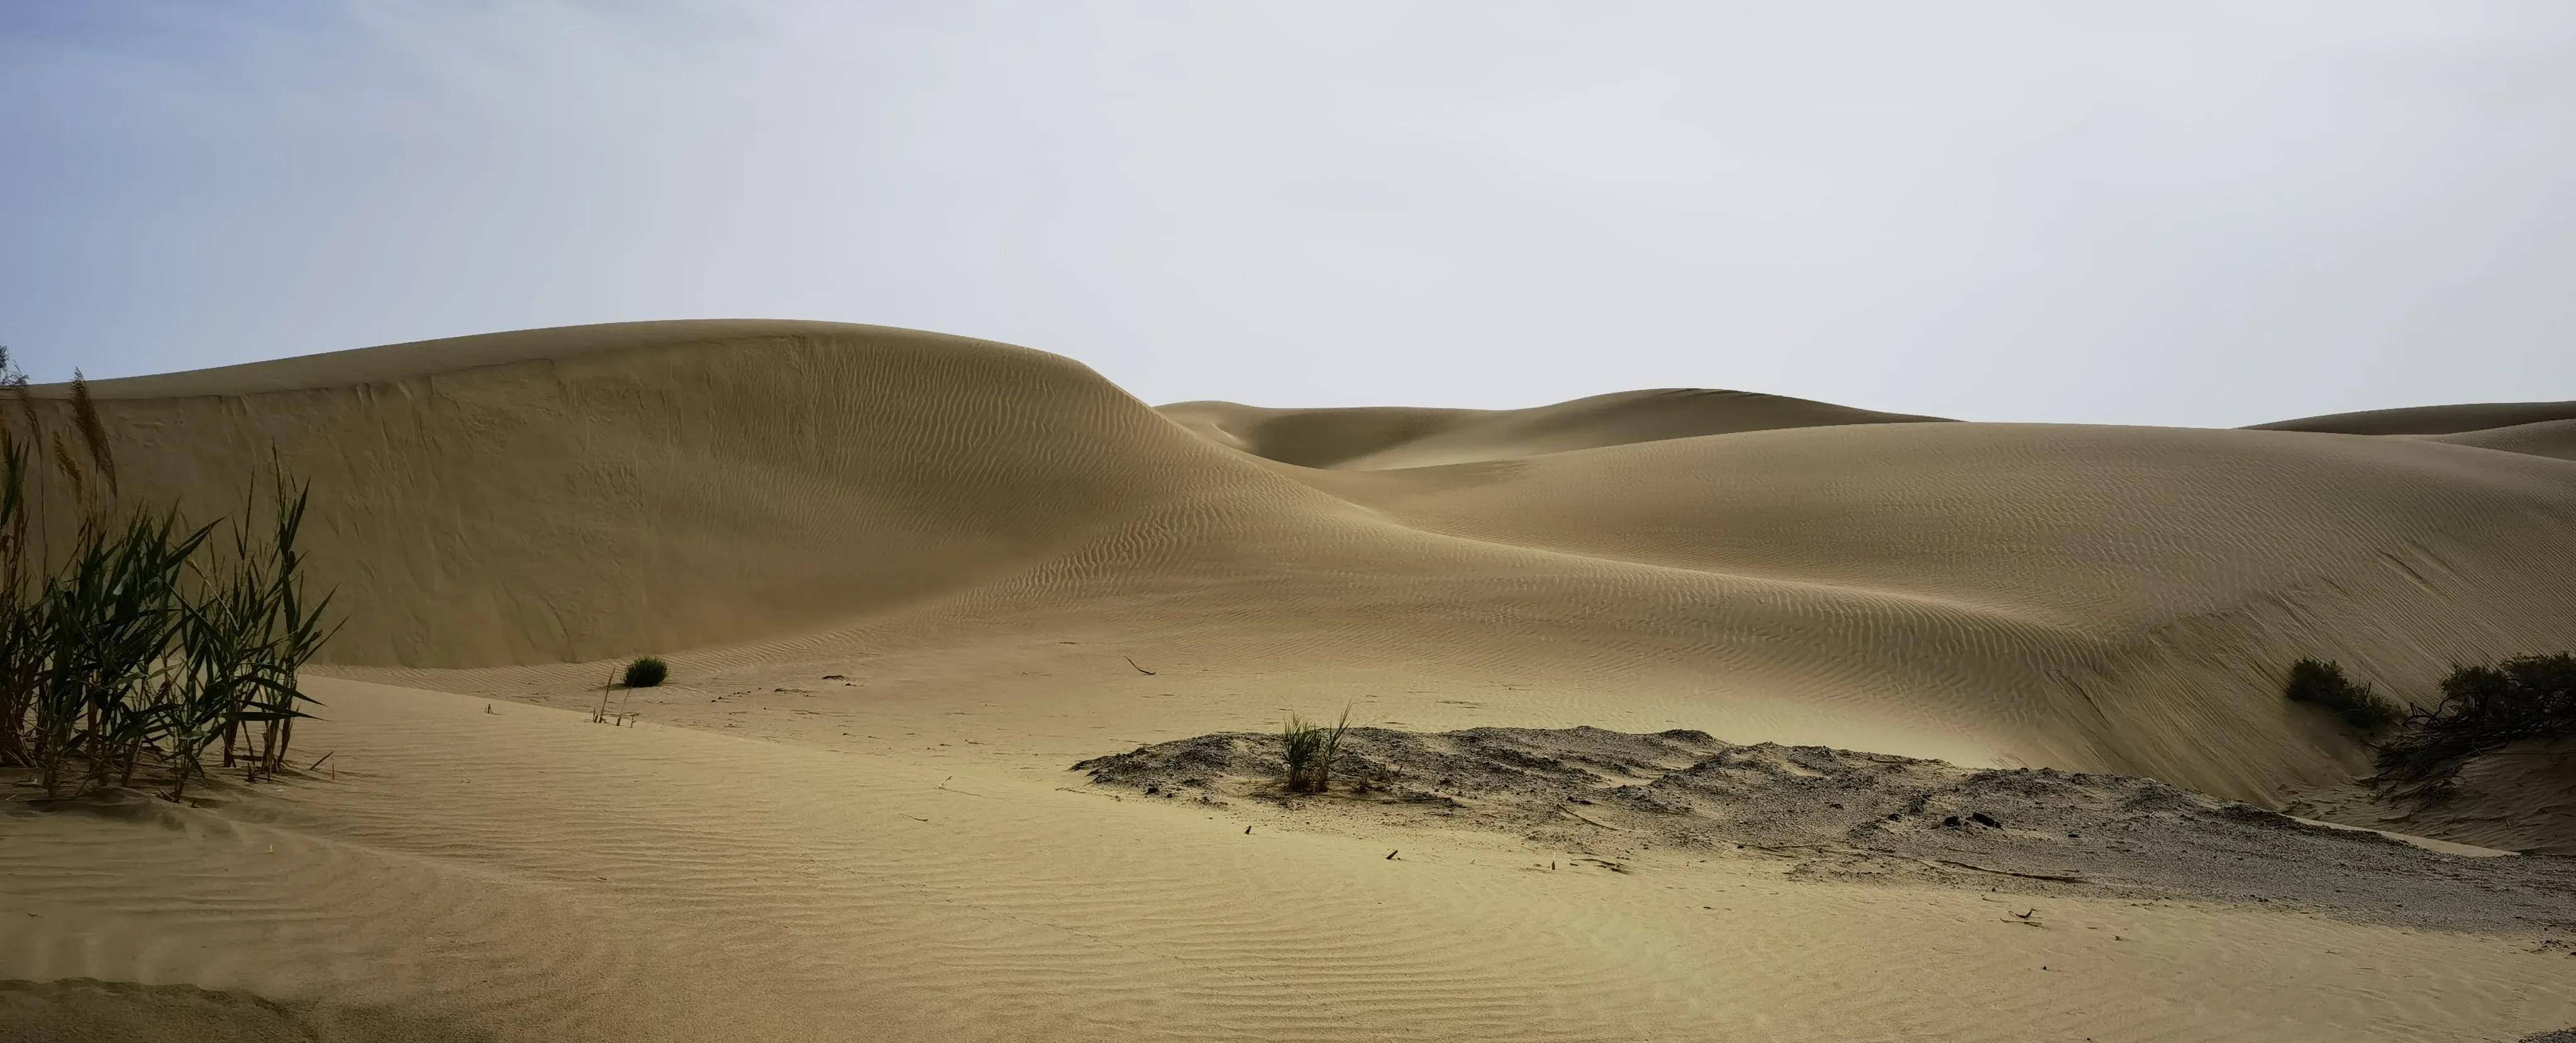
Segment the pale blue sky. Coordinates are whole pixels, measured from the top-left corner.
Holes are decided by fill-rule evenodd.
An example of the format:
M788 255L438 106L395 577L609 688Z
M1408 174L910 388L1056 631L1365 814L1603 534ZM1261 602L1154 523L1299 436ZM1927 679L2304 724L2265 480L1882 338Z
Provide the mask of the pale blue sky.
M2576 6L2562 3L1973 4L868 4L808 2L0 2L0 337L38 378L126 375L510 328L646 318L795 317L885 323L1013 341L1080 358L1148 401L1515 406L1642 386L1724 386L1972 418L2226 425L2377 406L2576 395Z

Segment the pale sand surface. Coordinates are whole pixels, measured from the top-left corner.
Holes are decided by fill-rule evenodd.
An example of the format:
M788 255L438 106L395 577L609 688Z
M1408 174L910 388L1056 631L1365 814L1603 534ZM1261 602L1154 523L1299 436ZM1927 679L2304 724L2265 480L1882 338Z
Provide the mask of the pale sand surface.
M339 776L266 788L215 810L139 803L99 811L12 815L1 911L13 928L0 979L92 978L255 995L317 1020L395 1019L524 1039L1378 1039L2208 1040L2498 1039L2576 1021L2565 956L2521 937L2387 926L2256 907L1787 879L1787 861L1690 853L1636 855L1621 874L1492 833L1343 828L1329 812L1271 814L1248 836L1243 817L1179 802L1113 798L1058 764L928 758L896 748L840 753L655 724L611 729L574 712L348 682L322 682L333 718L304 741L335 753ZM1024 715L1036 731L1082 728L1035 701Z
M0 917L33 930L0 950L0 978L191 986L275 1005L49 985L5 993L22 1008L124 1002L182 1024L227 1018L537 1038L1076 1038L2489 1039L2571 1025L2563 925L2451 931L2241 905L2047 894L2044 929L2006 921L2007 892L1785 877L1776 863L1649 854L1630 872L1532 869L1548 852L1508 833L1268 820L1249 838L1241 811L1111 797L1067 766L1148 743L1269 726L1288 708L1422 731L1488 725L1665 730L2014 766L2138 774L2269 807L2346 783L2367 758L2329 719L2281 702L2278 672L2299 655L2334 657L2393 693L2421 697L2453 663L2566 647L2576 595L2576 478L2560 405L2460 406L2227 431L1950 422L1734 392L1637 392L1526 410L1150 408L1072 361L1026 349L870 326L751 321L632 324L492 335L97 384L127 486L219 513L271 453L316 486L308 549L353 621L326 653L328 720L296 736L342 774L196 810L160 806L0 818ZM2305 808L2302 814L2504 848L2548 845L2576 794L2510 785L2501 810L2461 809L2468 833ZM581 714L616 661L647 651L672 659L671 684L631 696L643 728L591 726Z

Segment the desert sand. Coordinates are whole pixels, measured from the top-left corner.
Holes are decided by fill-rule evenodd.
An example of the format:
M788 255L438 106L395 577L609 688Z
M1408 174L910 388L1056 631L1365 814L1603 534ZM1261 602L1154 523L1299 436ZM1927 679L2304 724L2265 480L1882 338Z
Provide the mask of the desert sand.
M2528 749L2480 765L2445 815L2409 817L2351 796L2368 751L2326 716L2280 699L2280 670L2312 654L2413 699L2455 664L2569 646L2576 592L2576 402L2426 407L2221 430L1961 422L1733 391L1643 390L1524 410L1264 408L1210 401L1151 408L1074 361L1024 348L875 326L732 321L619 324L461 338L94 384L127 489L220 515L271 456L315 485L307 550L350 621L308 681L325 706L295 745L332 760L303 779L215 788L190 807L129 793L0 817L0 1039L1084 1039L2501 1040L2576 1025L2576 892L2566 887L2576 784ZM2037 804L1986 833L1931 824L1874 858L1799 849L1782 822L1714 814L1705 828L1658 832L1592 807L1565 821L1480 790L1403 804L1099 778L1074 763L1344 708L1369 726L1405 731L1584 727L1939 760L1922 785L1995 769L2124 777L2086 796L2189 791L2163 844L2223 841L2356 890L2249 887L2117 849L2039 847ZM648 652L672 661L670 684L618 695L635 727L589 722L614 666ZM2426 837L2424 843L2303 826L2269 811ZM1819 762L1768 758L1765 770L1802 778Z

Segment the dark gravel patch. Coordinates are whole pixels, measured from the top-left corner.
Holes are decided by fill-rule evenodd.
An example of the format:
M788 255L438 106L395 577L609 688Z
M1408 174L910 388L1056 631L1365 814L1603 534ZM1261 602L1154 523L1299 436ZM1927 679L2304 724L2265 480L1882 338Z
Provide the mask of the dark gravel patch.
M1210 734L1081 762L1096 784L1138 790L1159 798L1245 804L1313 819L1333 815L1470 826L1516 833L1543 847L1609 857L1655 849L1790 859L1793 874L1912 883L1930 881L2044 893L2086 893L2295 906L2355 919L2459 930L2576 928L2576 860L2539 856L2473 858L2431 851L2378 834L2318 825L2144 778L2035 769L1970 769L1936 761L1808 746L1732 745L1696 730L1633 734L1594 729L1479 728L1438 734L1365 728L1348 734L1329 795L1287 795L1278 736L1249 733Z

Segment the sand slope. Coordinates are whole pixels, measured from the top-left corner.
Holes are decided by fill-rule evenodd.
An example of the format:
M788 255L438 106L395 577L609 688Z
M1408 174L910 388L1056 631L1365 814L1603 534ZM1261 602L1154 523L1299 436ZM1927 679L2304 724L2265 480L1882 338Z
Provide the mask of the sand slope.
M1365 700L1382 719L1436 727L1499 723L1701 728L1734 740L1807 742L1953 760L2128 772L2258 801L2343 778L2360 752L2329 723L2280 703L2275 674L2298 654L2333 655L2399 692L2420 692L2453 661L2560 646L2576 605L2576 464L2546 456L2435 442L2320 433L1944 423L1740 393L1647 392L1518 411L1265 410L1201 402L1156 413L1076 363L1027 349L881 328L788 322L700 322L547 329L99 384L133 487L217 505L270 448L318 485L316 553L354 618L328 657L369 677L570 702L617 656L676 651L683 683L757 702L794 679L838 672L852 688L817 699L907 698L954 709L1027 697L1084 706L1167 737L1238 728L1288 706ZM1144 714L1123 702L1130 655L1154 668L1177 701Z
M2468 759L2450 782L2452 792L2437 800L2418 800L2409 795L2385 796L2366 784L2346 784L2298 794L2289 804L2293 813L2403 832L2438 835L2458 841L2520 851L2576 857L2576 739L2526 740Z
M184 374L97 382L130 488L177 495L196 513L218 512L271 452L320 490L314 548L353 613L328 654L339 661L447 666L550 662L755 639L949 590L1048 560L1065 544L1128 513L1227 486L1226 454L1172 429L1080 366L1044 353L928 334L808 323L650 323L537 331L379 348Z

